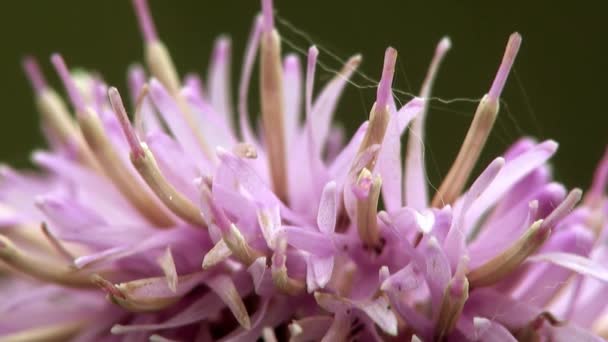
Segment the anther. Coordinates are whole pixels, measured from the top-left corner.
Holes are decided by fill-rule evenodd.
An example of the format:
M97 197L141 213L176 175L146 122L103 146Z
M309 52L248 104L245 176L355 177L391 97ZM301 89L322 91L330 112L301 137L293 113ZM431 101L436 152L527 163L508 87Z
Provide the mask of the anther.
M461 193L465 186L487 140L491 131L499 111L499 98L518 51L521 41L521 36L517 33L513 33L510 38L503 59L489 93L483 97L478 106L475 115L459 152L453 164L434 197L432 202L432 206L437 207L448 204L452 204Z
M96 274L91 277L91 282L106 292L109 300L115 304L131 312L153 312L161 310L177 302L182 297L177 294L173 296L144 296L135 294L143 287L148 286L153 282L160 281L159 278L151 278L141 279L115 285L101 276Z
M84 100L75 82L70 73L64 60L60 54L56 53L52 55L51 60L68 94L68 96L77 114L83 112L85 108Z
M262 0L264 20L260 52L260 92L262 119L264 127L265 140L268 151L268 156L273 190L282 201L287 201L287 185L288 187L286 160L286 138L284 134L284 118L283 87L283 74L281 56L280 38L273 25L272 14L272 0Z
M49 87L42 73L38 64L34 58L30 56L26 56L23 61L23 68L31 84L34 91L37 95L41 93Z
M355 192L357 198L356 215L358 233L365 247L372 248L379 246L380 240L379 228L377 221L378 205L382 182L380 175L372 176L370 170L363 169L359 175L357 182L357 186L361 188L359 195Z
M544 220L538 220L516 241L510 246L499 254L482 265L470 271L467 275L471 288L490 286L500 281L517 269L529 256L536 252L539 248L549 236L551 232L551 227L541 225Z
M397 51L391 47L386 49L382 76L377 91L377 97L370 114L369 125L359 148L357 155L359 155L368 148L373 145L377 144L381 145L383 141L390 118L389 108L388 106L390 97L392 96L392 91L391 87L394 73L397 56ZM365 166L368 170L373 171L377 159L377 155L367 162Z
M174 222L157 202L148 190L144 188L142 183L138 181L135 174L129 170L110 141L97 114L91 107L87 107L78 117L78 121L82 130L86 141L100 163L106 174L123 194L144 217L159 227L167 227L172 226Z

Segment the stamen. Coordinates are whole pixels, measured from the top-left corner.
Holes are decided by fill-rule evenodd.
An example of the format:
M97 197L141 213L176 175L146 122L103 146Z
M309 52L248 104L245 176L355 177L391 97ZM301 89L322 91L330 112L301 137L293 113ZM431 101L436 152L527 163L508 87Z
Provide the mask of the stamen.
M209 188L203 181L201 184L201 192L203 203L207 208L202 210L208 215L207 219L210 220L210 224L214 224L220 231L225 244L237 260L249 267L255 260L264 254L251 247L241 233L237 226L231 222L226 215L223 209L218 206L213 198ZM204 261L203 266L210 263L216 264L217 257L225 256L227 253L220 253L222 246L218 243L213 249L217 248L216 255L211 255L214 257L206 263Z
M376 104L379 108L381 110L388 105L389 98L392 96L392 84L395 67L397 56L397 51L391 47L386 50L385 54L383 70L381 79L377 89L377 95Z
M488 97L492 100L498 100L502 92L509 74L518 52L520 47L522 39L520 33L514 32L510 37L498 72L488 93Z
M274 28L273 8L273 4L272 0L262 0L262 2L261 7L262 5L263 22L264 24L263 29L265 33L270 33Z
M38 95L48 88L48 85L42 73L38 64L34 58L30 56L26 56L23 61L23 68L25 71L27 77L30 82L35 93Z
M285 237L279 239L278 243L272 258L272 278L275 285L279 290L286 294L294 296L305 291L306 287L303 281L289 277L287 273L286 262L286 257L287 241Z
M78 160L84 165L93 170L100 172L100 168L96 160L86 145L76 125L62 100L53 89L49 87L36 61L33 57L26 57L23 63L24 69L29 80L36 94L36 104L38 111L42 114L44 122L51 131L62 143L75 149Z
M228 247L223 239L217 242L214 247L209 250L203 259L202 266L203 270L206 270L217 265L222 262L228 259L232 255L232 251Z
M64 245L52 234L50 232L45 222L41 223L41 230L46 239L48 240L51 245L58 253L58 254L64 258L66 262L71 263L75 260L75 256L70 253Z
M208 224L216 226L220 231L224 235L229 233L231 223L227 216L222 208L218 206L213 197L211 191L210 186L205 182L201 181L199 185L200 185L201 196L203 204L202 212L208 220Z
M493 258L477 268L469 272L467 275L471 288L490 286L498 282L516 270L531 254L535 253L538 249L550 235L552 227L548 226L543 226L543 220L538 220L516 241L508 248Z
M109 300L115 304L131 312L155 312L166 308L174 304L182 298L179 295L166 297L150 296L132 296L131 293L151 283L151 279L141 279L115 285L99 275L96 274L91 277L91 282L106 292Z
M245 143L238 143L233 149L233 153L239 157L244 158L252 159L256 159L258 156L257 151L254 145L247 143L243 142Z
M362 196L358 196L357 201L357 210L356 214L357 222L357 227L360 238L364 245L364 246L373 248L377 246L380 242L379 230L377 220L378 203L381 189L382 181L380 176L376 174L373 178L368 169L363 169L359 176L359 181L363 181L363 187L367 189L367 194L361 193ZM371 179L371 184L366 184L370 181Z
M251 247L245 239L240 232L239 228L234 224L230 224L229 231L223 235L223 239L228 247L236 258L248 267L259 257L263 256L263 254Z
M141 148L139 140L134 130L133 130L121 97L118 91L115 87L111 87L108 91L108 94L111 105L121 126L127 141L131 149L131 153L139 157L143 157L143 149ZM138 105L141 105L147 91L147 86L144 86L137 100Z
M260 39L263 27L263 18L258 15L255 20L245 50L239 85L238 101L239 121L240 131L242 139L251 142L255 141L254 135L251 129L251 125L249 119L249 114L247 102L251 76L254 65Z
M150 188L165 205L168 208L176 215L185 221L197 227L206 228L206 224L198 207L182 194L171 184L170 184L162 174L152 153L146 144L142 142L140 144L143 154L131 153L131 159L132 163L141 176Z
M133 4L140 23L140 28L144 37L145 45L145 59L153 76L158 79L174 98L179 109L189 127L192 129L193 133L205 156L211 161L215 161L215 156L212 152L198 127L195 116L185 98L180 91L181 85L177 70L174 64L169 52L166 47L159 39L156 33L146 0L133 0Z
M469 293L469 282L465 276L467 266L469 259L465 255L459 262L454 276L449 282L444 294L436 326L437 341L440 341L454 329L460 317Z
M554 227L561 220L573 210L573 209L580 200L582 196L582 190L576 188L569 192L569 193L563 201L543 220L541 227L550 229Z
M319 52L316 46L313 46L308 49L307 68L306 78L305 101L305 108L307 121L314 120L311 116L312 110L312 98L314 83L314 78L317 60Z
M272 0L263 0L262 4L264 16L264 31L262 35L260 53L260 91L261 107L265 138L268 154L271 178L274 192L283 202L287 200L288 190L286 155L286 140L284 134L284 124L283 79L280 39L278 33L274 28L272 18Z
M420 97L427 99L430 97L432 88L439 68L446 54L451 48L451 41L449 37L443 37L440 41L436 47L435 52L428 70L420 90Z
M133 4L135 8L136 15L138 20L143 37L146 43L150 43L158 40L158 37L151 14L149 9L147 0L133 0Z
M100 120L98 116L91 107L87 107L77 118L86 141L107 175L122 193L143 216L159 227L169 227L173 225L173 221L159 204L148 190L144 188L133 173L125 165L107 136Z
M47 258L37 258L30 255L21 250L11 241L7 237L0 235L0 260L17 270L43 281L54 283L69 287L80 288L88 288L92 285L87 275L81 273L77 273L67 265L58 263Z
M521 37L519 34L515 33L511 35L504 55L503 60L489 93L483 97L478 106L475 115L459 152L451 168L434 197L432 202L432 206L437 207L453 203L461 193L478 159L491 131L499 111L499 97L520 45Z
M51 58L51 61L55 68L68 94L68 96L76 112L79 113L83 112L85 108L84 100L79 90L66 65L64 60L60 54L54 53Z
M369 124L362 141L357 154L358 156L371 146L377 144L381 145L390 119L390 115L388 105L388 101L392 93L391 87L397 56L397 51L390 46L385 53L385 57L382 76L377 92L377 98L370 113ZM369 170L373 170L377 160L377 155L368 161L365 167Z

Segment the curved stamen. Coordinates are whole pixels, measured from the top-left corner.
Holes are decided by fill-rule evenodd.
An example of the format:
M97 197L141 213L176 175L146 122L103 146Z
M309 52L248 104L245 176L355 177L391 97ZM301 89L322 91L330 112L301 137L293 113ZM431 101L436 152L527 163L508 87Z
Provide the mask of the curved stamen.
M84 136L87 143L107 175L122 193L144 217L159 227L169 227L173 225L173 221L155 199L149 191L136 177L123 161L108 137L98 116L91 107L87 107L82 114L77 117Z
M262 4L261 5L262 9L263 21L264 24L263 29L265 33L271 32L274 28L273 6L273 4L272 0L262 0Z
M78 160L84 165L95 171L101 172L101 169L82 137L65 104L61 98L53 89L49 87L36 61L33 57L26 57L23 62L23 66L26 74L36 94L36 105L43 118L45 124L54 136L58 138L60 142L74 149Z
M140 23L140 28L144 37L145 45L145 58L152 75L160 81L175 99L180 112L187 124L191 129L207 160L214 161L215 157L198 127L195 116L185 98L180 92L181 84L178 73L170 54L165 45L158 39L149 10L146 0L133 0L133 4Z
M78 273L68 265L58 263L48 258L35 257L18 248L11 240L4 236L0 235L0 260L15 269L40 280L58 284L69 287L80 288L88 288L92 286L88 276L82 273Z
M515 33L510 37L501 66L500 66L493 85L489 93L483 97L478 106L464 141L453 164L434 197L432 202L432 206L437 207L453 203L462 192L466 183L470 176L472 171L491 132L499 111L499 97L520 45L521 37L519 34Z
M360 238L363 242L365 247L369 248L373 248L378 246L380 242L379 228L377 222L378 205L382 182L382 178L378 175L372 176L371 172L364 168L359 175L357 187L361 187L361 191L356 191L357 200L356 213L357 227Z
M149 8L147 0L133 0L133 4L135 9L136 14L144 40L148 43L158 40L158 36L156 30Z
M381 145L383 141L390 119L390 115L388 106L388 102L392 93L391 88L397 55L397 51L390 46L386 51L382 75L377 92L377 98L370 113L369 124L362 141L357 154L359 156L368 148L373 145L377 144ZM365 166L368 170L373 171L377 160L377 155L367 162Z
M68 96L76 112L79 113L83 112L85 108L85 103L83 98L75 82L70 73L64 60L60 54L56 53L52 55L51 60L68 94Z
M396 61L397 57L397 52L394 48L390 47L385 51L384 63L381 80L380 81L377 90L377 94L376 105L381 108L378 109L381 110L388 104L389 97L392 96L392 85L395 68Z
M26 56L23 60L22 64L27 77L30 82L35 93L38 94L42 93L46 89L49 87L40 69L39 65L35 59L30 56Z
M515 32L510 36L500 67L488 93L489 98L494 100L498 100L504 88L507 79L516 57L520 47L522 38L519 33Z
M272 4L272 0L263 0L262 4L264 15L264 31L262 35L260 53L260 92L262 119L264 128L265 140L268 151L268 160L270 168L271 178L274 191L281 200L286 202L288 193L288 187L286 155L286 141L284 125L285 118L283 88L283 68L281 58L281 47L280 38L272 23Z
M108 94L111 105L115 112L118 120L122 128L124 134L133 154L139 157L143 157L143 150L141 147L140 142L128 118L127 113L125 108L121 97L118 91L115 87L111 87L108 91ZM138 103L142 103L139 100L138 98Z

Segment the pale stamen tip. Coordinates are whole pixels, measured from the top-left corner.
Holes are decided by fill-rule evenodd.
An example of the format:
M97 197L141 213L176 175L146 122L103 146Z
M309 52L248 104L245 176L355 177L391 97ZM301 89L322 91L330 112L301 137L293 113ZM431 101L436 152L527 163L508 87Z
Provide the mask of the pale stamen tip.
M158 36L156 30L149 8L147 0L133 0L133 4L135 11L137 17L139 22L141 32L146 43L150 43L158 40Z
M261 0L264 27L263 28L264 32L269 32L273 30L274 28L273 4L272 0Z
M519 50L521 44L522 38L519 33L516 32L510 35L501 64L488 94L489 99L494 101L498 100L504 88L507 79L514 62Z
M22 61L23 68L29 81L32 86L33 90L38 94L44 91L48 86L46 81L41 71L38 63L34 57L30 56L25 56Z
M80 94L76 84L72 77L63 57L58 53L53 53L51 56L51 61L55 68L68 94L69 99L77 112L82 112L85 108L83 99Z
M316 45L312 45L309 49L308 52L309 56L311 55L318 56L319 52L318 47L317 49Z
M437 46L436 51L438 54L442 54L449 50L451 48L452 44L451 39L447 36L446 36L442 38Z
M387 104L392 92L391 88L394 74L397 57L398 53L394 48L388 47L385 52L384 63L381 80L378 86L376 103L380 109L384 108Z
M143 158L145 153L139 140L130 122L120 94L116 87L110 87L108 91L108 96L113 110L119 122L124 133L132 153L132 158L139 159Z
M221 60L225 60L230 53L231 47L231 38L225 35L222 35L216 39L214 51L213 49L213 59L216 61Z

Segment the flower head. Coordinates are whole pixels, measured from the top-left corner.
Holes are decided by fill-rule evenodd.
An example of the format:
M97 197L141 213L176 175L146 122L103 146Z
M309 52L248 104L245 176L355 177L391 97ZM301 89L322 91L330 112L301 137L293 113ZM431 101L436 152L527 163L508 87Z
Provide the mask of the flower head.
M608 281L604 240L607 210L605 193L608 171L608 156L599 165L591 189L579 205L583 192L553 182L547 161L557 150L556 142L521 139L477 175L472 173L499 112L500 97L522 41L519 33L511 35L494 81L480 102L453 166L430 201L427 191L423 139L432 86L440 64L451 44L448 38L440 40L418 97L398 108L391 92L398 52L387 47L374 102L367 119L347 142L332 120L340 95L362 59L357 55L349 59L335 77L316 92L314 82L319 49L309 48L303 73L298 55L282 55L281 38L274 21L272 0L262 0L245 53L236 106L232 102L230 83L230 40L224 37L216 40L206 83L195 75L182 79L157 31L146 0L133 0L144 41L146 69L137 65L128 70L132 106L126 106L120 91L92 73L71 73L64 58L56 53L50 58L68 94L69 107L47 83L33 58L23 61L51 148L32 155L39 172L17 172L5 166L0 171L0 267L0 286L8 299L0 303L0 312L10 319L0 322L0 332L11 340L107 340L124 335L133 340L276 340L378 340L393 337L415 340L513 340L517 339L594 340L607 335L606 323L596 318L605 312L606 302L602 295ZM251 126L248 105L250 79L258 57L261 127ZM401 162L401 137L411 125L404 166Z

